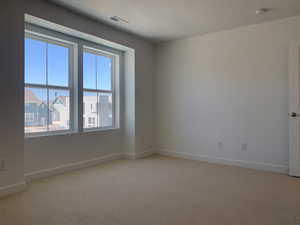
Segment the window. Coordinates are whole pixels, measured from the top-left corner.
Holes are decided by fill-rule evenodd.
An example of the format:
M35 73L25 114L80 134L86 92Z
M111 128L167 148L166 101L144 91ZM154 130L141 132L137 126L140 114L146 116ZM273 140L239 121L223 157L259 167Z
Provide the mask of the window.
M34 136L83 131L112 129L117 127L118 121L116 110L119 111L115 98L117 91L115 82L116 80L116 71L119 71L119 58L121 53L115 50L53 31L26 24L25 37L25 54L24 115L24 128L25 136ZM77 82L82 80L82 84Z
M113 56L96 49L85 47L83 53L83 106L89 105L91 107L85 107L84 109L83 120L85 121L90 118L93 117L95 121L92 123L89 121L84 123L84 129L97 128L114 127L114 100L113 79L114 58Z
M69 124L71 116L71 103L73 94L72 85L71 67L70 69L72 54L72 45L49 38L31 34L26 34L25 41L25 103L24 107L25 111L25 134L46 132L63 131L70 131L73 123Z

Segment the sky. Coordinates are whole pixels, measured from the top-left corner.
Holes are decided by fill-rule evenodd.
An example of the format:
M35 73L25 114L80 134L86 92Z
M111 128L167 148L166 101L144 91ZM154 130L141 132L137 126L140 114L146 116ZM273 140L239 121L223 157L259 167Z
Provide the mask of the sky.
M40 84L45 85L48 81L48 85L63 86L67 87L69 80L68 76L69 72L69 49L65 47L28 38L25 38L25 83L30 84ZM107 57L84 52L83 59L83 84L84 88L93 89L111 90L111 59ZM47 92L42 89L31 89L42 101L47 97ZM61 94L69 94L65 92L61 92Z

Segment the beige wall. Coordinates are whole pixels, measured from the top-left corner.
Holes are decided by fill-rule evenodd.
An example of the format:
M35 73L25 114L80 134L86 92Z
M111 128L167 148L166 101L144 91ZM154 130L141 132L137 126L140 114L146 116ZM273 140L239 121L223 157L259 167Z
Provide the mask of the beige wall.
M216 33L160 44L157 48L156 60L157 64L156 83L156 136L158 149L163 151L178 152L189 155L210 160L223 159L234 162L249 163L249 165L269 165L287 168L288 158L288 57L289 43L293 40L300 41L300 17L295 17ZM240 146L244 143L248 144L248 151L242 151ZM223 143L222 149L218 148L218 141Z
M23 89L23 24L22 7L17 7L17 2L15 0L0 2L0 26L1 30L0 39L0 100L1 104L0 111L0 158L3 158L7 160L7 171L0 172L0 186L17 183L23 181L23 157L24 159L23 147Z
M116 30L81 16L42 1L36 0L31 0L26 7L26 13L87 33L130 47L135 49L136 56L135 69L136 74L135 81L135 134L140 134L135 137L135 148L137 153L146 151L152 146L153 140L153 115L153 96L151 91L153 82L152 62L153 54L153 45L148 42L125 33ZM34 172L38 170L50 168L73 162L95 158L108 154L118 153L123 152L124 148L123 144L124 132L124 128L119 129L121 130L82 134L77 134L69 136L63 136L49 137L37 139L29 139L25 141L25 172ZM144 115L147 115L148 120L144 120ZM125 110L121 109L121 114ZM140 144L145 140L144 144Z

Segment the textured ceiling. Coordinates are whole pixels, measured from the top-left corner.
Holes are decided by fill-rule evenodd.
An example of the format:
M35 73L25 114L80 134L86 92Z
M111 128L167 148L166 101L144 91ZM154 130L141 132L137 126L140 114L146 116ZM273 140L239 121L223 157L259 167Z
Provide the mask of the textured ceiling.
M127 31L157 42L182 38L198 34L204 34L237 27L247 25L259 23L271 20L300 15L300 0L49 0L58 4L117 27ZM130 22L128 23L120 23L114 22L109 19L112 16L118 16ZM269 8L273 11L260 15L256 15L254 11L260 8Z

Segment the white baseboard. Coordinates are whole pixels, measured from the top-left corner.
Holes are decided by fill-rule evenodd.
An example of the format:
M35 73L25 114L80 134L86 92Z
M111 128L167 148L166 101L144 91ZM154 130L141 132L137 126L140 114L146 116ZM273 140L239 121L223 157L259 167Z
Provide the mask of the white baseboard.
M151 156L158 153L157 152L157 151L152 150L154 149L150 149L150 150L138 153L124 153L123 157L127 159L134 160L144 158Z
M97 165L101 163L115 160L124 158L122 153L115 153L117 154L112 154L88 160L81 161L73 163L71 163L61 166L57 167L30 173L25 174L25 178L27 182L38 179L46 177L60 174L75 170L76 170L93 166Z
M31 173L29 173L25 174L25 180L28 182L38 179L46 177L60 174L80 169L97 165L101 163L110 161L124 158L129 159L134 159L132 160L144 158L152 155L156 153L156 152L152 150L148 150L150 151L147 151L135 154L127 154L119 153L108 155L101 157L83 161L72 163L57 167L43 170Z
M152 149L147 151L146 151L135 154L125 153L126 154L119 153L108 155L101 157L83 161L68 164L61 166L32 173L25 174L25 179L27 182L38 179L54 175L56 175L79 169L93 166L97 165L101 163L115 160L125 158L134 160L143 158L148 157L152 155L157 154L179 158L185 159L202 161L220 164L235 166L279 173L284 174L288 174L288 166L284 165L278 165L267 163L256 162L250 161L236 160L221 158L215 158L207 156L173 151L168 150L164 149L160 149L156 151ZM12 194L26 190L26 181L1 187L0 188L0 197Z
M288 166L284 165L279 165L267 163L255 162L251 161L237 160L222 158L214 158L209 156L179 152L167 150L165 149L160 149L156 152L161 155L170 156L178 158L194 160L209 162L219 164L234 166L238 166L240 167L253 169L266 171L278 173L283 174L288 174Z
M93 166L106 162L125 158L130 159L139 159L147 157L157 153L156 152L152 150L148 150L150 151L147 151L135 154L126 154L120 153L112 154L88 160L81 161L67 164L53 168L43 170L31 173L28 173L24 175L26 181L19 183L11 185L0 187L0 197L16 193L22 191L26 189L26 182L28 182L39 179L55 175L57 175L76 170Z
M26 181L10 185L0 187L0 197L1 197L13 194L24 191L26 188L26 182L24 182Z

